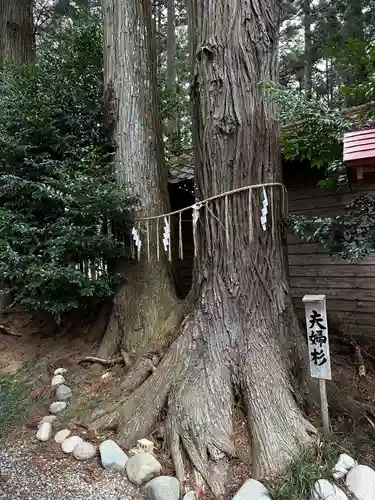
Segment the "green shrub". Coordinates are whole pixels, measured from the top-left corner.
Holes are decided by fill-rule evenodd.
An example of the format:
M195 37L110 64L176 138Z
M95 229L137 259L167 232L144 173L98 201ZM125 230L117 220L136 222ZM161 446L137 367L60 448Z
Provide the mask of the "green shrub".
M62 29L52 44L50 40L40 45L37 63L27 66L6 68L1 76L0 95L0 280L7 284L15 300L34 310L41 310L52 314L58 319L67 312L112 294L117 278L103 268L96 278L88 277L80 263L89 261L97 270L100 263L109 262L125 254L124 245L103 231L108 223L124 233L130 223L130 213L134 200L125 189L118 187L110 160L113 150L102 117L102 43L99 25L94 20Z
M348 186L346 168L343 162L343 138L345 133L353 128L363 117L357 114L348 117L339 110L332 110L324 103L317 100L307 99L297 91L277 86L265 86L269 94L269 98L278 105L280 124L285 124L282 136L283 154L286 159L308 160L312 168L319 168L324 171L326 179L318 184L323 188L336 188ZM333 257L353 262L365 259L375 248L375 197L370 194L355 197L354 201L346 207L343 213L335 217L308 217L301 215L291 215L284 220L286 229L302 241L309 243L318 243L327 249ZM374 107L369 105L365 112L367 116L374 116ZM368 83L371 88L372 77Z

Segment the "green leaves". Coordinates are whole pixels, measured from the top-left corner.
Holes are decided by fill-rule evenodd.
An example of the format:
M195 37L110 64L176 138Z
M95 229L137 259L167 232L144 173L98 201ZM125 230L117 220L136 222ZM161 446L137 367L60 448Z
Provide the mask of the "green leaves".
M331 256L352 262L362 260L368 256L375 248L375 198L371 195L363 195L358 197L350 204L345 209L345 214L332 218L321 218L319 217L307 218L303 216L294 216L288 217L285 221L286 228L295 235L300 240L310 243L318 243L323 246L330 252Z
M0 280L6 283L17 300L29 308L48 312L58 319L72 309L79 308L112 295L118 277L109 273L105 263L126 255L122 237L121 242L108 234L107 225L113 226L120 235L125 235L131 221L131 212L136 202L132 195L117 184L110 161L113 149L103 126L102 111L102 46L100 26L95 23L85 21L60 30L56 43L42 42L37 63L27 66L6 68L0 78ZM90 267L90 276L82 264Z
M279 112L278 118L283 126L282 134L283 154L286 159L293 159L308 160L313 168L328 168L332 163L342 159L342 146L343 134L352 128L353 119L344 115L338 110L332 110L323 101L305 99L300 92L288 88L277 86L266 86L270 99L277 104Z
M337 188L347 186L347 180L346 169L343 163L342 144L344 133L352 128L358 116L349 117L344 115L338 110L329 109L325 104L316 100L306 100L300 93L284 88L271 86L266 87L272 100L279 106L279 118L284 127L282 136L283 154L286 159L308 160L312 168L323 168L326 178L319 183L322 188ZM375 199L369 195L358 197L353 203L347 206L344 214L335 218L292 216L285 220L286 228L302 241L321 244L335 257L353 262L364 259L369 253L375 249Z
M362 65L365 69L367 76L366 80L349 85L343 88L343 92L347 95L351 96L358 100L359 99L370 101L375 100L375 46L372 42L367 44L363 54L365 54L362 58ZM367 115L370 116L374 116L374 109Z

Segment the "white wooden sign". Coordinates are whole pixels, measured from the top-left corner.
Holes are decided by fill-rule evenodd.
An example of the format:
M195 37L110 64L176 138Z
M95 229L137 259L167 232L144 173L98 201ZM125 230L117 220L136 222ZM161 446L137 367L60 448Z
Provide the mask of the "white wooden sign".
M326 295L305 295L302 300L305 305L308 347L309 360L311 377L326 380L331 380L331 368L327 318L326 307Z

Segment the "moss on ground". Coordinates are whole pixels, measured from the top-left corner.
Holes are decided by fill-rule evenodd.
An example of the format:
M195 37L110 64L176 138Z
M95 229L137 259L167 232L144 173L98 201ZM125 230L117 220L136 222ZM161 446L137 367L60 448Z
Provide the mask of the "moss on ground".
M12 429L19 425L29 416L39 408L47 403L47 392L33 391L33 387L37 370L36 365L26 364L16 374L0 374L0 439L8 435Z

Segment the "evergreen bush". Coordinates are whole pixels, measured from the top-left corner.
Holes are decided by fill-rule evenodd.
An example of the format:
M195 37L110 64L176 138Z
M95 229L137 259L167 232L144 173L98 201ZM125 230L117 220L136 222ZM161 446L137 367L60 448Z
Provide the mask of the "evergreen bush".
M62 27L56 42L46 41L39 48L37 63L31 65L6 67L2 71L0 85L0 279L9 289L15 301L30 309L49 312L58 319L70 310L86 306L90 302L99 300L112 294L117 277L104 269L99 270L100 264L125 255L124 245L104 230L108 220L123 231L129 226L131 210L135 201L126 189L118 187L111 163L113 148L102 120L102 43L99 23L92 21ZM98 275L89 277L80 263L89 261L96 269Z

